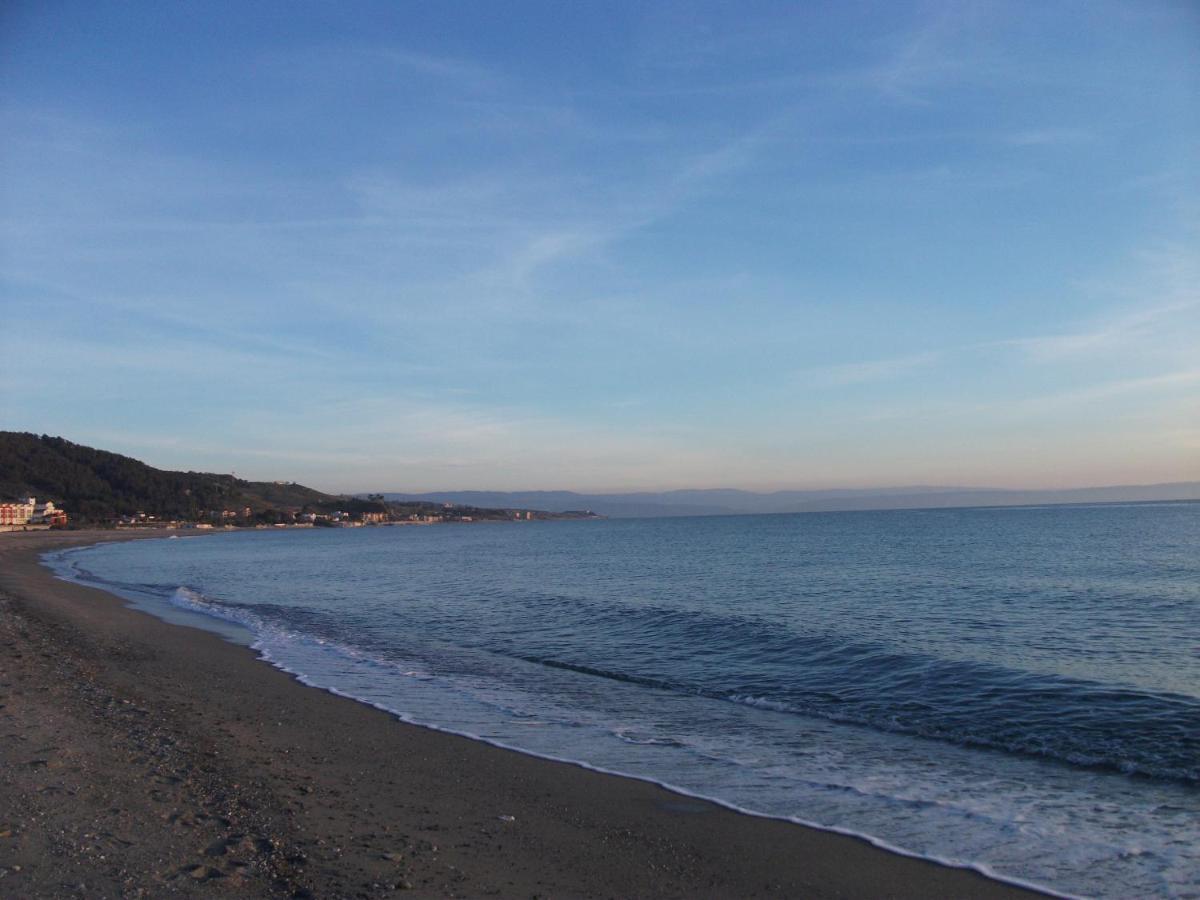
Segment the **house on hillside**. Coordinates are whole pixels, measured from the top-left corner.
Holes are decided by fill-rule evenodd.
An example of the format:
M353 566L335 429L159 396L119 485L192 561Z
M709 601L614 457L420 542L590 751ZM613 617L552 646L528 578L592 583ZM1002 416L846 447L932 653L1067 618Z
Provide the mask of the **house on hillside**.
M37 504L31 522L53 526L63 526L67 524L67 513L62 508L57 508L51 500L44 503Z

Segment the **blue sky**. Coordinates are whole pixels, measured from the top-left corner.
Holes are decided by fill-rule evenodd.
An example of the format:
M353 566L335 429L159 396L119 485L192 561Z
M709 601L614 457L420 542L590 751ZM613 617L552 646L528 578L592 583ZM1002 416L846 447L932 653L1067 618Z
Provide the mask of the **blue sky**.
M331 490L876 486L902 484L1067 486L1200 479L1200 9L1194 3L1122 3L348 3L6 3L0 18L0 321L7 345L0 371L2 427L63 435L164 466L293 479Z

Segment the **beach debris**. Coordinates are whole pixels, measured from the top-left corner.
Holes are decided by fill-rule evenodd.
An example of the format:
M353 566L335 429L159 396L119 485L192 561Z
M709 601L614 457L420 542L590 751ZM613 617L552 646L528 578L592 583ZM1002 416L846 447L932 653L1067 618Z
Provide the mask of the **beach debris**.
M211 879L224 877L224 873L217 869L208 866L198 865L187 871L190 878L197 881L206 881Z
M516 822L516 817L512 815L504 814L497 817L499 821L508 822Z
M386 852L382 854L382 859L391 862L399 862L403 861L405 857L402 853L394 852Z

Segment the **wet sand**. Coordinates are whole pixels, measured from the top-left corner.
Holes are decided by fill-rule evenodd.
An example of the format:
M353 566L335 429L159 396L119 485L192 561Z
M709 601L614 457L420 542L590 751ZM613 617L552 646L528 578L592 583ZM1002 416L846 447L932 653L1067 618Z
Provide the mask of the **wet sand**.
M971 873L893 854L854 838L738 813L642 782L539 759L405 723L372 708L308 687L257 659L253 652L207 632L166 623L131 609L111 594L55 580L37 559L45 549L151 535L106 532L0 534L0 897L369 897L401 895L449 897L615 897L1000 898L1037 895Z

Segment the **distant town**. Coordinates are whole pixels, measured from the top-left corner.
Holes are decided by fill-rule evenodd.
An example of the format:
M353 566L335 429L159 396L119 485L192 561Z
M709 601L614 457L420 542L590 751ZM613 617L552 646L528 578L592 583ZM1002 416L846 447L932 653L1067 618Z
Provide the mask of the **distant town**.
M208 530L245 528L310 528L317 527L348 528L374 526L401 526L506 521L524 522L548 519L591 518L598 517L589 511L574 511L566 513L548 513L532 510L509 510L466 507L445 503L438 512L412 511L404 508L413 504L385 504L396 509L338 510L323 512L294 508L255 510L250 507L203 511L194 519L164 517L142 511L117 517L109 522L88 522L118 529L186 529ZM32 496L11 502L0 502L0 532L43 530L69 527L68 512L51 501L40 502Z
M427 525L452 522L468 523L478 521L528 521L547 519L590 517L590 512L573 515L548 514L530 510L503 510L460 507L446 503L437 513L396 510L336 510L327 513L297 508L270 509L255 511L250 506L202 513L198 520L161 519L143 512L120 517L112 523L116 528L180 528L209 530L219 528L300 528L327 527L346 528L376 526Z

